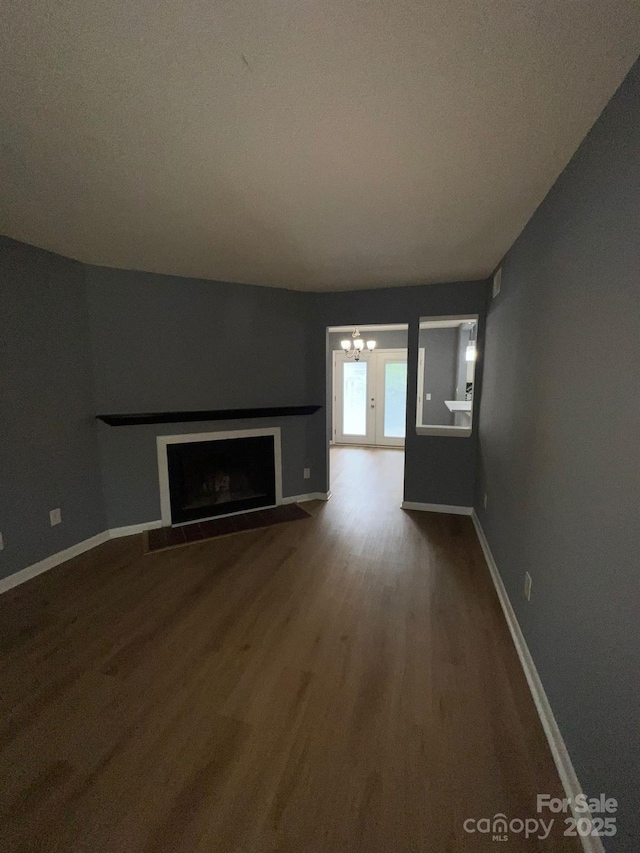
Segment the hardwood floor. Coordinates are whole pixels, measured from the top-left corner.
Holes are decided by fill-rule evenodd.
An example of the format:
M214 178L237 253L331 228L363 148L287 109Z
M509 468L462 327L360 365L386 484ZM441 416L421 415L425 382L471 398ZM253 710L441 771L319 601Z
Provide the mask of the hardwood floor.
M464 833L463 820L504 814L509 818L536 818L536 792L563 796L544 737L469 518L400 511L403 454L396 450L335 448L332 453L332 501L306 504L314 518L144 556L140 536L111 541L1 596L0 836L3 851L67 851L75 853L211 853L215 851L354 851L391 853L496 850L490 835ZM499 850L578 850L557 828L545 842L512 834Z

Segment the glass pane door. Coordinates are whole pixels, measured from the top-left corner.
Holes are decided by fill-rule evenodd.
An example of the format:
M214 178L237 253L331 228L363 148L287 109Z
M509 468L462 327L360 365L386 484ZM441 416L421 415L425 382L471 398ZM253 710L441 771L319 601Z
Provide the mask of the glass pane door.
M405 349L375 351L368 357L364 357L358 362L348 359L343 352L334 352L333 440L338 443L366 445L403 446L405 437L407 354Z
M375 444L385 446L404 446L405 433L407 378L407 350L390 350L375 352L376 364L376 388L375 401L376 411Z
M342 352L335 352L334 357L334 398L333 403L334 441L341 443L364 444L374 444L375 413L373 395L373 384L374 370L370 360L362 360L358 362L348 360Z
M405 438L406 402L407 370L407 362L394 361L384 363L384 408L383 437L388 438Z
M342 435L366 437L367 432L367 374L368 364L364 361L343 363L343 383Z

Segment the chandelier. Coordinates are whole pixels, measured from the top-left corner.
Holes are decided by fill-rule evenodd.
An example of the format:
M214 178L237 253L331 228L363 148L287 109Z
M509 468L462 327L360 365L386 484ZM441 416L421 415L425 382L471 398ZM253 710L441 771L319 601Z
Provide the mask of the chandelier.
M365 343L361 338L359 330L356 326L350 339L345 339L341 341L341 347L345 354L346 358L353 358L357 363L362 356L368 358L376 345L376 340L370 340L366 341L366 350Z

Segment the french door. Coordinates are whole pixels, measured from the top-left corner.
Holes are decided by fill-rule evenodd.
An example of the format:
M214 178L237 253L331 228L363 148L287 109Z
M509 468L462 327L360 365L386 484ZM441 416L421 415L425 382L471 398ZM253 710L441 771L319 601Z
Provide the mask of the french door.
M375 350L369 358L363 358L358 362L348 359L343 351L334 351L333 370L333 440L337 443L345 443L388 446L403 446L405 437L406 394L407 376L407 349Z

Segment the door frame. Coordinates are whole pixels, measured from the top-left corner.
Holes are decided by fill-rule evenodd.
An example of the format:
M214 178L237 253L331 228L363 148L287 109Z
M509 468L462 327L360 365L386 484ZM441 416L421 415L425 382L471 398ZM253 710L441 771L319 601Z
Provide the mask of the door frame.
M394 447L404 448L405 439L387 439L386 444L379 444L375 442L369 443L363 440L365 436L355 436L347 438L342 437L340 441L336 441L337 427L342 410L342 399L338 406L337 393L337 376L339 359L342 363L347 362L343 350L332 350L332 372L331 383L332 405L332 418L330 444L348 445ZM374 393L376 400L376 408L372 410L368 405L367 412L367 432L372 432L375 440L376 434L376 423L378 400L378 376L375 375L371 381L368 371L368 387L370 381L376 382ZM408 363L408 348L375 349L370 357L362 360L374 365L373 359L378 355L389 355L406 354ZM369 397L369 386L366 395Z
M417 392L416 419L416 426L422 426L423 422L424 400L425 357L425 347L419 347L418 352L418 369Z

